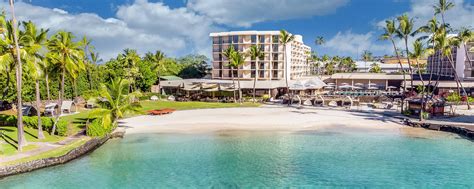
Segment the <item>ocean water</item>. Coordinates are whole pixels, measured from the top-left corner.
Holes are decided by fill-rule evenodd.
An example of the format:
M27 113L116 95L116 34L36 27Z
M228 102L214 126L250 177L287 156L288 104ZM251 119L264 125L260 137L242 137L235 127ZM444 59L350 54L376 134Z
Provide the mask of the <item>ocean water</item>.
M453 135L430 138L415 138L391 133L357 132L303 132L299 133L257 132L220 132L205 134L145 134L129 135L122 139L113 139L97 150L81 158L66 164L6 178L0 180L0 188L68 188L217 188L304 187L313 188L317 187L372 188L474 188L474 142Z

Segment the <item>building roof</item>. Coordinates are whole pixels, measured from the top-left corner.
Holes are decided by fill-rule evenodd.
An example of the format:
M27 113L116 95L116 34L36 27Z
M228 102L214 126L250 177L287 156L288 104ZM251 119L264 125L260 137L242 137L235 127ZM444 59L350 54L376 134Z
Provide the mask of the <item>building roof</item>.
M162 87L180 87L186 89L194 89L198 86L218 85L221 87L233 88L233 86L237 87L238 83L236 80L234 85L232 80L203 79L202 79L186 79L180 80L168 81L162 82ZM327 85L317 77L307 77L293 80L288 81L290 89L295 90L319 89ZM258 89L266 89L285 88L286 84L285 80L266 80L262 81L257 81L254 86ZM243 89L253 89L254 80L240 80L240 87Z
M377 73L337 73L335 74L334 74L329 78L334 79L352 79L379 80L403 80L403 75L401 74L397 74ZM410 79L412 77L409 75L405 75L406 77L406 79Z
M180 77L171 75L169 76L160 76L160 79L171 81L172 80L184 80Z
M457 86L456 81L439 81L438 86L440 88L457 88ZM474 88L474 81L464 81L460 83L462 83L463 87L468 88ZM422 85L422 82L420 81L413 81L413 83L415 86ZM406 87L411 85L411 81L407 81ZM435 85L436 83L436 81L432 81L431 84L431 85ZM425 85L428 85L428 81L424 81Z
M238 31L220 32L210 33L210 37L222 36L239 35L274 35L279 35L280 33L280 31L263 31L250 30L246 31Z

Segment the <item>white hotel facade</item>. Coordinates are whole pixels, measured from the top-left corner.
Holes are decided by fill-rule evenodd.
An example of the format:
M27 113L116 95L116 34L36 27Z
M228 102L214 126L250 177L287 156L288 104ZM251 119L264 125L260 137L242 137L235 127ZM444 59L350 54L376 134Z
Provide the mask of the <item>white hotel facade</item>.
M228 65L230 61L221 53L232 45L238 51L244 53L248 52L251 46L255 45L264 51L265 55L263 59L253 60L248 55L245 60L245 64L240 69L240 73L237 74L237 70L234 70L234 77L243 80L253 80L256 76L258 80L285 80L285 74L289 80L297 79L311 74L311 66L307 59L312 49L303 43L303 39L301 35L295 35L295 40L286 45L286 49L279 43L280 31L233 31L229 32L210 33L212 40L212 79L216 79L227 80L232 78L232 71ZM285 58L288 59L287 64L285 64Z

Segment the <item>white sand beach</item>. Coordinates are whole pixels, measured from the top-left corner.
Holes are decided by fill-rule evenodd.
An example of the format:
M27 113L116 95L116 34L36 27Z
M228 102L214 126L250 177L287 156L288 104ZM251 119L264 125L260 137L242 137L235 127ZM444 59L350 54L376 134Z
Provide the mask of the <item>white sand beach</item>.
M383 112L379 111L366 112L324 109L318 108L306 108L300 109L275 106L265 106L256 108L236 108L214 109L206 109L177 111L172 114L161 116L152 116L146 115L125 119L121 121L121 126L126 128L126 134L149 133L194 133L224 131L273 131L292 132L310 130L327 130L350 131L359 130L364 132L368 131L377 132L387 132L421 137L430 136L437 132L429 131L422 129L411 128L401 125L399 120L389 116L385 116Z

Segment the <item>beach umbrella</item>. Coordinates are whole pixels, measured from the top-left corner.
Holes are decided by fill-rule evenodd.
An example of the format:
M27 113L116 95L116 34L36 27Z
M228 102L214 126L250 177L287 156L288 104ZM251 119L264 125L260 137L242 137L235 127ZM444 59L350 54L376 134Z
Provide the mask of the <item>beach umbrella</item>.
M378 87L368 87L369 90L378 90Z
M364 86L364 84L362 83L356 83L353 85L360 86Z
M341 83L341 85L345 85L344 86L349 84L347 83Z
M374 83L370 83L367 85L372 86L376 86L378 84Z

